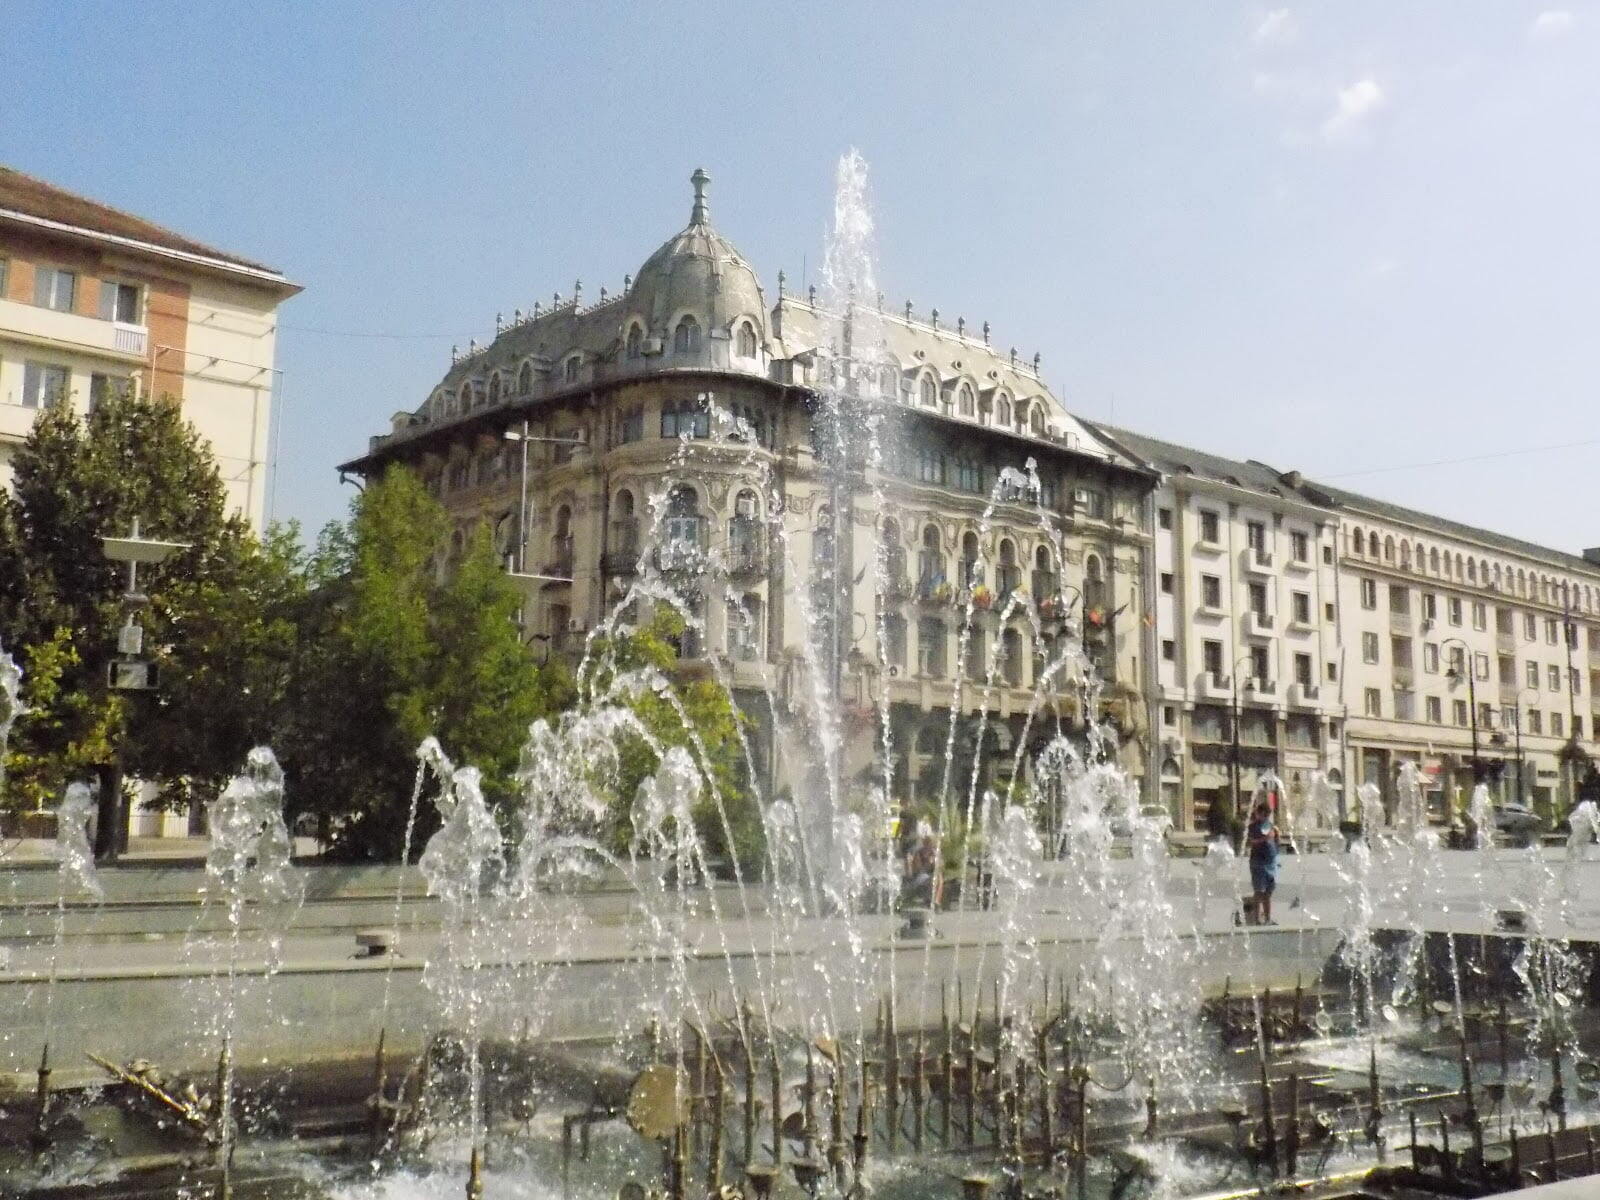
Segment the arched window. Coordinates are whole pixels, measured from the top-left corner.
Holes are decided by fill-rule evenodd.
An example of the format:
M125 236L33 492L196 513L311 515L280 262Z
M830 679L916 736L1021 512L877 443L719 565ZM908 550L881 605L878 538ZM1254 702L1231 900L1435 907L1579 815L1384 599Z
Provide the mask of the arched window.
M1422 543L1419 541L1415 544L1416 568L1419 573L1423 572L1426 568L1426 554L1425 549Z
M1430 573L1437 575L1440 571L1440 558L1437 546L1429 549L1429 567Z
M819 507L813 534L812 554L814 562L820 565L827 565L833 562L834 538L833 515L830 506L824 505Z
M1365 552L1365 540L1363 531L1357 527L1352 534L1352 554L1360 556L1364 556Z
M737 338L737 352L741 357L752 358L757 357L757 341L755 327L748 321L744 321L739 327Z
M522 395L528 395L533 389L533 374L531 364L525 362L520 368L518 376L518 392Z
M970 386L963 382L958 391L958 412L960 416L972 418L975 414L975 396Z
M1385 537L1383 548L1383 561L1393 563L1395 556L1395 542L1393 536Z
M697 552L703 544L702 533L703 520L700 514L698 493L692 486L676 485L669 494L663 533L663 567L676 567L689 565L698 560Z
M491 376L488 389L488 403L492 405L499 403L501 396L501 378L498 371Z
M623 568L631 570L636 562L639 545L639 533L633 493L625 488L618 492L613 508L611 531L611 552L617 555Z
M754 490L746 488L741 490L735 498L734 511L729 523L729 570L737 574L754 574L764 570L759 498Z
M930 524L923 530L918 566L918 587L920 595L927 597L946 583L945 567L939 530L935 525Z
M884 399L895 400L899 398L899 379L898 372L892 368L884 368L880 374L880 392Z
M679 321L674 334L674 352L679 353L698 353L701 348L701 333L699 325L693 316L686 315Z
M1002 658L1001 667L1006 684L1014 687L1024 685L1024 664L1028 658L1022 633L1017 629L1009 627L1003 632L1000 647L1000 651Z
M1043 404L1035 404L1031 409L1030 423L1031 431L1035 436L1042 437L1046 435L1046 428L1044 408Z
M1088 555L1085 560L1084 593L1084 601L1086 609L1097 609L1103 607L1105 600L1105 582L1102 575L1102 563L1097 555Z
M976 587L984 583L984 573L979 551L979 542L977 533L970 530L963 534L961 544L961 559L962 565L961 580L965 587Z
M643 329L639 324L633 324L629 329L626 338L626 356L629 360L642 358Z
M883 521L881 539L882 559L887 590L894 596L903 595L901 591L906 581L906 552L901 540L898 522L889 517Z
M933 408L937 406L938 392L937 386L932 376L925 375L922 379L920 385L920 397L921 403L924 407Z
M1402 541L1400 544L1400 564L1403 569L1409 570L1411 563L1411 551L1410 544Z
M1035 550L1033 576L1030 582L1034 601L1036 605L1048 599L1053 601L1059 594L1058 580L1053 568L1053 559L1049 547L1042 545Z
M997 600L1003 602L1021 586L1021 572L1017 562L1015 543L1007 537L1000 542L996 579Z
M573 563L573 539L571 531L572 509L567 505L560 505L554 515L551 547L552 559L550 574L561 576L571 576Z
M1469 582L1476 583L1478 578L1477 560L1467 559L1467 575Z
M663 402L661 413L661 437L705 439L710 436L710 418L707 399L703 393L673 401L669 399Z
M758 594L750 593L740 595L730 593L727 599L727 643L732 657L741 661L750 661L759 658L763 641L761 633L762 601Z
M995 408L995 423L1002 428L1010 428L1012 421L1012 407L1011 402L1007 394L1003 392L997 398Z
M564 373L565 381L569 383L576 382L579 378L579 374L581 366L581 356L574 355L565 360Z

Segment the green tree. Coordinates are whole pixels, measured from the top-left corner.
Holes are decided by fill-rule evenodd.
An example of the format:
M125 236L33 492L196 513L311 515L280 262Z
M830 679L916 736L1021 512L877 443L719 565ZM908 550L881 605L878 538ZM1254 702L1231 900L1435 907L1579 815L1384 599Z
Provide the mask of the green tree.
M356 501L349 525L327 529L309 563L310 586L300 620L301 651L296 657L283 742L292 805L316 818L324 837L342 858L396 857L401 849L418 743L435 735L452 758L482 770L486 795L497 804L509 797L520 748L534 719L553 713L571 693L561 669L541 665L522 641L516 620L522 597L496 562L486 531L479 530L448 570L440 571L438 557L450 527L446 513L410 471L397 466L371 482ZM432 813L424 810L410 849L417 851L432 828Z
M206 445L168 400L112 396L82 418L63 405L42 413L14 461L14 492L0 518L0 625L0 641L13 648L26 668L26 699L32 711L17 731L12 799L54 799L68 776L94 770L102 784L97 852L106 857L125 832L121 775L124 751L128 766L182 795L193 780L218 780L241 760L254 730L269 722L272 688L253 685L265 677L285 631L281 625L263 625L260 603L293 591L293 570L282 545L263 549L240 518L227 512L224 489ZM185 543L186 548L138 580L150 602L138 610L147 656L162 670L161 688L151 696L111 692L106 675L124 619L125 569L105 559L101 538L128 533L137 518L143 536Z

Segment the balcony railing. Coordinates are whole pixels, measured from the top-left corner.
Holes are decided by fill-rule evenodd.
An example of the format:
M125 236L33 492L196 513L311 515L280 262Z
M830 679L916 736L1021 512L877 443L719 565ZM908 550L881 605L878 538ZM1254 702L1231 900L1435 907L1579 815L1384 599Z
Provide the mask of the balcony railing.
M1012 595L1021 585L1021 571L1017 566L1002 564L996 568L996 601L1002 603Z
M1246 613L1245 624L1245 631L1247 636L1255 638L1271 637L1274 627L1274 614L1262 611L1252 610Z
M575 558L573 536L567 536L553 539L551 557L544 565L542 574L568 579L572 578Z
M1031 581L1033 596L1036 603L1044 599L1059 596L1060 582L1059 575L1053 571L1033 570Z
M1290 686L1288 697L1290 705L1307 707L1314 706L1319 700L1320 690L1317 684L1301 681L1297 681Z
M1277 690L1277 681L1263 676L1250 676L1245 679L1245 691L1262 695L1275 695Z

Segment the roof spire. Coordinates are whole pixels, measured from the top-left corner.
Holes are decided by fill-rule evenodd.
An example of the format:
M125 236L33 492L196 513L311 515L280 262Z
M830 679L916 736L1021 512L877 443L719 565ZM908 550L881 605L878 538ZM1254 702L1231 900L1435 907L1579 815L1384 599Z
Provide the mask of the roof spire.
M711 177L701 168L696 168L691 178L694 189L694 201L690 221L690 225L705 225L709 223L706 192Z

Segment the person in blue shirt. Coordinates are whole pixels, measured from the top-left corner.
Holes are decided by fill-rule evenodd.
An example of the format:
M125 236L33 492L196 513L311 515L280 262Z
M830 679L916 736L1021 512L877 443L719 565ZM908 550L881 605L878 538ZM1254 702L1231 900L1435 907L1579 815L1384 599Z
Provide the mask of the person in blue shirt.
M1272 895L1275 890L1279 855L1278 833L1273 820L1269 802L1262 800L1256 804L1247 831L1247 843L1255 919L1257 924L1270 924Z

